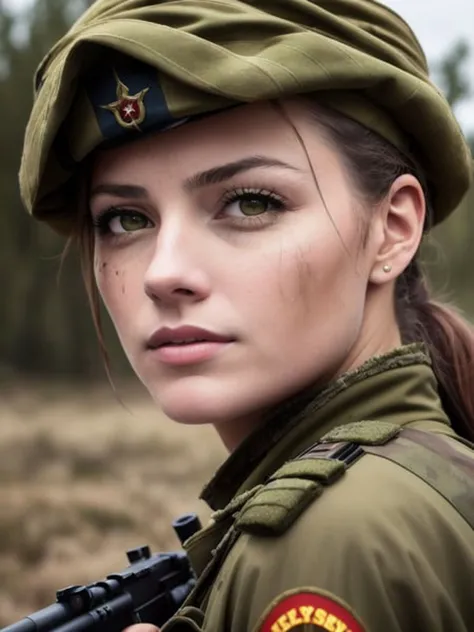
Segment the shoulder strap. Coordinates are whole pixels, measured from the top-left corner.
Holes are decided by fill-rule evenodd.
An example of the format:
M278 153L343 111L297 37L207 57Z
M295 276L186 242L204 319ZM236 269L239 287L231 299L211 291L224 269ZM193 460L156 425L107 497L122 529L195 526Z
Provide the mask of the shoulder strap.
M474 530L474 453L472 459L454 447L455 441L446 436L409 428L404 428L395 441L382 446L363 446L364 451L381 457L396 463L417 476L441 495L447 502L451 504Z

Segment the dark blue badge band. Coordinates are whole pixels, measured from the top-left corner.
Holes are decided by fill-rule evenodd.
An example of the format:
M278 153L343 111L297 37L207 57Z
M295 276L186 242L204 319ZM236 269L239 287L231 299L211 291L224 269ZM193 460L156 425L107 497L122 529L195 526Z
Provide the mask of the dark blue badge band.
M134 132L141 132L153 129L157 130L166 129L177 122L171 115L168 109L164 94L158 81L158 74L157 70L130 57L116 55L113 60L95 72L88 72L85 88L94 110L100 129L105 141L118 140Z

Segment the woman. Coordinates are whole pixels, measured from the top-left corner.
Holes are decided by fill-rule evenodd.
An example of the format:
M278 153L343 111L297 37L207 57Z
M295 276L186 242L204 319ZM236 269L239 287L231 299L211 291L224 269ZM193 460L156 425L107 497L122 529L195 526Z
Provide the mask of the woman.
M133 368L166 415L182 423L212 423L231 454L202 494L214 511L212 524L188 540L186 547L200 580L181 612L165 625L165 630L280 631L295 629L465 632L474 629L472 598L474 557L473 506L473 338L472 329L448 308L431 302L417 258L423 233L449 215L468 189L472 173L470 153L447 103L428 79L425 59L413 32L395 13L370 0L255 2L184 0L170 2L98 0L47 56L37 74L37 94L27 132L20 181L28 211L81 243L87 287L97 323L98 288Z

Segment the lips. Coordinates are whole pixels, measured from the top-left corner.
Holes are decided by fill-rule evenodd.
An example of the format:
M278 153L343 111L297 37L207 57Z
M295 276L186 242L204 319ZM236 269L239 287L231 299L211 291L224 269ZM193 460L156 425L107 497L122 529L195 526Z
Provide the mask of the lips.
M165 327L154 332L147 342L147 348L153 350L159 349L166 346L181 346L206 342L227 343L236 340L230 336L226 336L197 327L191 326L182 326L177 328L169 328Z

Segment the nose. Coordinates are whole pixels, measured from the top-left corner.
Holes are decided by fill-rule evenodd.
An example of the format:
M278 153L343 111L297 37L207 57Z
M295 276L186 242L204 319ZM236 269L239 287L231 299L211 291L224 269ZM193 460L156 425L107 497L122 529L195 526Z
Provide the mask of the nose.
M210 279L206 269L206 248L201 237L189 226L176 224L168 226L162 226L158 235L152 258L145 272L144 285L145 294L153 301L175 306L182 302L190 303L204 300L210 293Z

